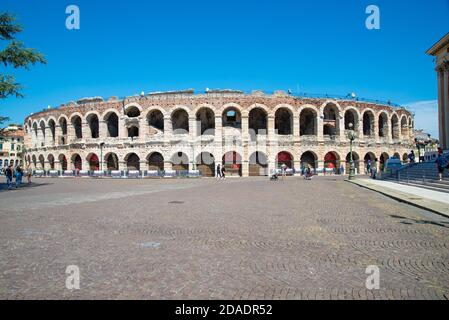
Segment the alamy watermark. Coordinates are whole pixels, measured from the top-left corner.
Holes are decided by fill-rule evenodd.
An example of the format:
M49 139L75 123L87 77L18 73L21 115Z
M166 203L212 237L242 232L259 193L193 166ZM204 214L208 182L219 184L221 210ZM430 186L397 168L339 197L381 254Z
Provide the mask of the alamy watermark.
M380 9L378 6L374 5L369 5L366 9L365 13L369 15L366 19L365 24L366 28L369 30L380 30Z
M80 270L78 266L75 265L71 265L66 267L66 274L68 275L66 279L66 288L69 290L79 290L80 288Z
M70 30L79 30L80 28L80 10L78 6L74 5L68 5L65 12L69 15L66 19L66 23L65 24L67 29Z

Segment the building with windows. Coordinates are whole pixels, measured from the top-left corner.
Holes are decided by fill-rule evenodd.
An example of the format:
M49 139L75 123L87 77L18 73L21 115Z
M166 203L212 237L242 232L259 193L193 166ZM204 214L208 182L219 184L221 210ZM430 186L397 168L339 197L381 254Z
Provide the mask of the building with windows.
M11 125L6 128L0 130L0 170L12 164L15 167L19 165L23 166L24 146L24 132L22 126L16 125Z
M428 50L426 53L435 57L438 88L438 103L439 125L439 138L441 147L445 150L449 150L449 33L448 33Z
M25 120L26 162L36 169L52 170L200 170L203 176L212 176L217 163L224 164L228 174L243 176L267 175L270 171L284 164L297 170L309 165L317 170L348 167L350 144L348 132L354 130L353 156L357 172L364 172L366 162L378 160L379 166L392 156L404 159L410 150L415 149L413 115L404 108L387 103L363 101L351 97L338 99L325 97L295 97L280 90L270 95L256 90L248 94L234 90L209 90L202 94L196 94L191 90L171 92L160 92L120 99L115 97L104 100L98 97L84 99L30 115Z

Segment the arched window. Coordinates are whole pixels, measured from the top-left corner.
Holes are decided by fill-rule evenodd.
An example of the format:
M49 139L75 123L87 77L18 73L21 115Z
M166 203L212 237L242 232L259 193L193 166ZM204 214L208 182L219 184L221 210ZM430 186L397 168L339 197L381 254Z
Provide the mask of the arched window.
M160 132L164 132L164 117L161 111L157 110L151 110L153 111L149 112L147 118L148 124L150 128L150 134L154 134Z
M374 124L375 126L374 119L375 119L374 114L370 111L366 111L363 115L363 132L364 136L374 136Z
M137 137L139 137L139 128L135 126L132 126L128 128L128 137L133 138L133 139Z
M317 135L317 115L316 111L310 108L309 108L302 110L300 114L300 135L302 136L313 135Z
M197 122L199 122L200 126L198 133L198 135L202 135L206 133L209 135L214 135L215 123L215 115L213 111L209 108L202 108L197 112L196 117Z
M275 116L275 129L279 135L289 135L293 134L293 117L289 109L285 108L281 108L276 111Z
M75 135L77 139L81 139L83 138L82 131L82 121L80 117L78 116L76 116L72 118L72 124L73 126L75 131Z
M99 138L99 123L98 116L94 114L90 114L87 118L87 120L89 127L91 135L91 138L95 138L93 139Z
M225 127L229 127L234 128L241 129L241 115L238 109L234 107L230 107L226 109L225 109L222 115L222 126Z
M127 116L130 118L135 118L140 116L140 111L138 107L134 106L131 106L126 109L125 114Z
M118 137L119 133L119 120L117 115L115 112L111 112L105 116L105 119L107 127L107 133L108 137Z

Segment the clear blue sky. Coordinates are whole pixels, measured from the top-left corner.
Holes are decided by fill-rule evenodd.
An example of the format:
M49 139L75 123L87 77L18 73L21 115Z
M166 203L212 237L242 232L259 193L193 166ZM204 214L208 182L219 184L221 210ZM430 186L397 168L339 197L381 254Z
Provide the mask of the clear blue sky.
M25 86L25 99L8 98L0 101L0 114L8 116L15 122L21 122L31 112L88 96L123 96L152 91L192 88L202 92L206 88L232 88L244 90L260 89L269 91L299 87L301 92L343 94L355 91L359 97L382 99L418 106L425 102L436 108L434 102L437 98L436 79L432 58L425 54L426 50L449 31L449 0L314 1L287 0L167 1L136 1L76 0L72 2L49 0L30 1L2 0L0 10L15 13L25 30L19 37L27 46L37 48L45 54L49 65L36 67L27 72L12 70L17 80ZM365 8L370 4L378 5L381 11L381 31L372 31L365 29ZM65 28L65 9L68 4L77 4L81 11L81 30L70 31ZM425 129L436 133L436 119L431 118Z

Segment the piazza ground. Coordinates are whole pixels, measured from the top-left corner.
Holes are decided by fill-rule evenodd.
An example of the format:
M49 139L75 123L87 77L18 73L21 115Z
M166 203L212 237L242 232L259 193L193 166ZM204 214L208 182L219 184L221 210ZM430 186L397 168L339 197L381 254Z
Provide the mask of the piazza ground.
M36 179L31 187L10 191L0 191L0 299L11 299L227 299L449 299L449 220L403 204L348 183L337 177L321 177L310 182L296 177L273 183L266 178L230 179L218 182L214 179L164 180L130 180ZM65 286L67 265L78 265L81 273L81 290L69 291ZM366 269L370 264L380 267L380 290L369 291L365 287Z

